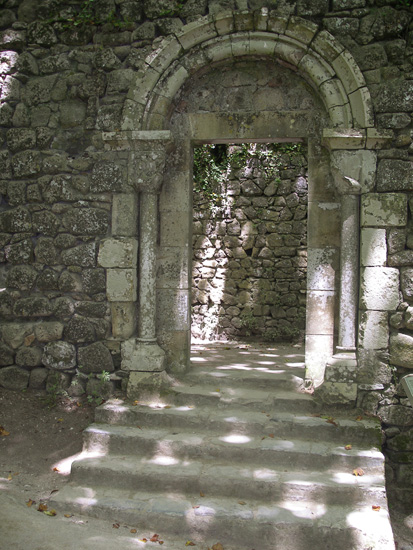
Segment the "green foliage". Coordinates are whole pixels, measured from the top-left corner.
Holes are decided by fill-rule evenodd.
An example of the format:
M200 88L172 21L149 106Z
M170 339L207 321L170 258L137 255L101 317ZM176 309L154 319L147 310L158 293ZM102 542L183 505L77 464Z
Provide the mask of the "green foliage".
M254 315L252 311L248 309L246 309L241 313L240 318L242 326L245 330L246 336L251 336L253 333L258 327L257 323L257 319Z
M180 15L181 11L185 4L186 4L187 0L178 0L176 8L165 9L160 12L159 15L161 17L165 17L176 16Z
M42 398L42 402L48 409L56 407L58 399L58 397L68 397L66 390L62 389L60 380L59 373L53 373L49 378L46 392L46 396Z
M63 29L84 28L94 26L108 25L114 29L121 29L129 25L130 21L124 20L114 9L106 17L102 18L99 13L99 0L83 0L79 7L74 11L73 15L64 18L62 17L52 17L49 21L50 23L61 22Z
M205 207L209 208L220 207L225 203L224 184L233 170L240 170L250 167L255 161L259 161L263 168L263 176L266 180L280 182L279 173L286 165L285 154L291 162L303 153L301 143L276 144L259 144L253 143L236 145L220 144L209 144L194 148L194 178L195 207Z
M301 335L301 331L296 327L281 326L266 330L264 334L264 340L269 342L284 341L293 341L298 339Z
M90 405L94 405L98 406L104 402L104 398L101 396L104 394L106 385L110 380L110 373L106 371L102 371L97 377L99 381L98 385L91 393L87 395L87 400ZM90 376L93 377L93 374Z

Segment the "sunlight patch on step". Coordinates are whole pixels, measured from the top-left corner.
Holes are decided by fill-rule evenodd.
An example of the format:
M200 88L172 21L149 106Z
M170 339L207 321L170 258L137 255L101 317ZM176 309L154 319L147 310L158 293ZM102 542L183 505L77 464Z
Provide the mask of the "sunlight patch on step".
M251 438L244 435L238 434L234 434L218 438L220 439L220 440L228 443L237 444L243 444L247 443L251 441Z
M165 466L170 466L179 464L180 462L179 460L171 456L161 455L157 456L156 456L148 461L150 463Z
M308 502L307 503L291 501L287 501L285 502L281 502L279 506L290 512L295 516L300 518L315 519L322 517L326 514L327 509L325 504L316 503Z
M108 452L101 449L96 449L94 450L82 451L71 456L63 459L51 465L51 470L56 472L61 475L68 476L71 472L72 463L75 461L80 461L86 459L94 458L98 458L106 455Z
M93 489L86 487L81 487L82 491L84 491L84 496L80 496L75 499L75 502L82 506L84 508L89 507L94 505L98 502L96 498L95 497L95 492Z

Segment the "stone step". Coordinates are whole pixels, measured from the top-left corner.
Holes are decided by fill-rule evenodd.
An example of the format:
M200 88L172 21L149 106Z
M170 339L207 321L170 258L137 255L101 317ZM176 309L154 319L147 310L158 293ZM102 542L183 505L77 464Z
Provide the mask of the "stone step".
M338 472L345 471L351 473L354 468L360 467L370 474L383 474L383 454L374 448L354 447L350 450L346 450L343 445L337 447L336 443L305 441L294 439L287 440L263 436L255 437L236 434L221 437L203 433L175 432L168 434L161 430L142 430L138 428L102 426L95 426L89 428L86 433L85 450L92 453L99 453L108 460L112 453L125 455L120 464L128 464L129 459L135 459L144 464L148 463L183 464L196 461L215 464L225 462L232 464L254 464L258 467L264 466L280 468L297 471L301 470ZM88 464L88 461L74 462L74 470Z
M311 549L321 549L366 550L372 548L376 550L389 550L393 547L391 530L386 507L374 512L371 504L358 506L351 503L342 506L328 502L312 501L302 502L286 498L276 504L266 504L248 499L240 502L233 498L215 498L196 496L190 500L179 491L159 495L131 488L126 489L80 486L71 484L65 487L65 491L55 494L53 498L53 507L60 513L86 514L113 522L124 522L129 525L138 525L140 530L146 529L150 533L159 533L168 549L168 535L182 537L182 548L185 548L185 541L192 541L200 548L205 549L219 540L226 550L250 550L254 548L262 550Z
M200 367L191 368L190 372L185 376L184 381L186 385L212 385L216 387L239 386L239 387L269 390L292 390L299 391L304 389L304 383L305 369L298 369L292 374L288 368L279 367L269 368L256 366L252 367L245 367L241 364L235 366L228 366L224 364L220 364L214 368L209 366L204 368Z
M356 414L350 417L322 415L306 413L298 414L298 405L295 402L294 413L282 411L274 413L271 407L265 407L261 411L251 410L246 407L238 408L233 406L230 410L209 406L168 405L150 404L127 405L119 400L111 400L96 410L96 422L106 424L132 426L143 428L164 428L175 431L190 431L201 432L206 430L223 435L236 433L254 436L272 434L280 438L290 438L297 437L302 439L335 441L343 445L363 443L371 447L381 447L381 430L377 420L366 418L356 421Z
M272 411L299 410L303 412L314 412L318 410L317 404L309 394L284 390L277 390L246 388L237 385L218 387L204 384L202 385L190 385L176 386L171 389L170 395L166 397L165 401L179 405L183 405L195 407L211 406L215 408L243 407L247 406L249 410L253 410L260 411L264 409L269 409Z
M288 465L276 456L273 465L246 462L242 457L236 461L223 460L218 449L211 449L209 456L201 450L191 452L191 445L201 444L195 437L183 445L183 440L163 439L159 450L148 444L158 433L139 440L139 453L129 454L125 453L123 439L112 432L111 436L118 445L118 454L105 454L103 442L91 441L82 458L73 464L72 479L79 484L84 483L113 486L126 489L135 487L144 490L163 491L178 490L187 494L196 495L201 492L223 496L233 496L244 499L248 498L273 501L288 496L297 500L319 498L323 501L345 504L349 501L359 503L367 503L373 501L382 506L385 504L383 458L381 466L377 466L377 455L374 460L363 451L354 451L350 464L346 461L338 471L334 466L321 471L302 467L300 461ZM352 468L362 465L365 475L357 478L353 473Z

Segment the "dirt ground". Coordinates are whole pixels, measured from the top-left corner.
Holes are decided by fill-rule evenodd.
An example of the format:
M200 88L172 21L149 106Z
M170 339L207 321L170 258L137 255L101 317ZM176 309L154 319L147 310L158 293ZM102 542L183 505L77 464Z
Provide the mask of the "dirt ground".
M0 388L0 436L0 535L0 550L90 550L94 549L107 550L119 547L123 550L144 547L148 550L156 544L141 543L137 537L147 536L152 534L130 534L135 526L120 525L117 529L110 523L88 518L48 516L38 511L39 504L47 502L52 493L60 488L67 482L71 461L82 448L82 432L94 419L94 408L84 401L63 399L51 407L45 402L45 393L36 391L14 392ZM408 516L392 511L392 521L397 550L413 550L413 515ZM164 548L179 548L174 544L165 544Z

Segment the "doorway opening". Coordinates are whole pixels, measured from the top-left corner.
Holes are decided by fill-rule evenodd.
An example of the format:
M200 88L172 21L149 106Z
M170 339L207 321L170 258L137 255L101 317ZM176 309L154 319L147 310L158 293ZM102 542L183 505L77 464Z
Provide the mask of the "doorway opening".
M249 339L271 342L303 343L305 332L307 276L308 161L307 148L303 142L289 143L210 143L194 147L191 330L192 342Z

